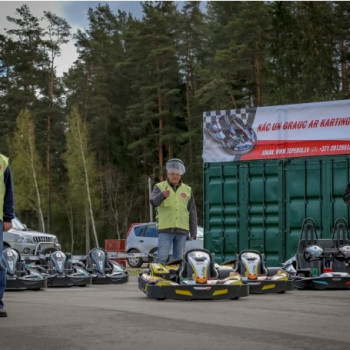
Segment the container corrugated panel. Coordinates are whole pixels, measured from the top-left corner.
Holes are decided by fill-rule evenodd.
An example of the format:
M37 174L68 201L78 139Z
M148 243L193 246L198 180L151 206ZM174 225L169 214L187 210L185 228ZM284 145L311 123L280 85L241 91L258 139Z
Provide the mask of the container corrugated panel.
M233 165L225 163L221 164L218 163L214 164L208 164L208 168L204 172L206 186L204 198L205 206L205 220L207 228L204 239L204 245L210 250L215 253L220 262L224 256L228 259L234 257L234 254L239 248L238 244L239 240L239 217L238 196L239 192L237 187L239 183L238 178L238 168L234 163Z
M329 157L293 159L286 164L285 174L286 180L286 203L285 207L286 215L286 258L290 257L294 255L301 232L301 224L305 217L309 217L313 218L316 224L317 235L321 238L331 238L334 223L337 218L342 217L349 221L349 208L343 201L343 196L346 185L350 179L349 168L349 156Z
M342 198L346 185L350 178L349 169L349 156L338 157L296 158L292 159L243 162L217 163L204 163L204 207L205 229L205 247L215 253L216 262L221 262L235 257L237 253L245 249L256 249L265 254L267 266L279 266L285 260L294 255L300 235L302 222L307 217L311 217L316 221L318 236L326 238L331 236L334 221L339 217L349 218L349 207L344 204Z

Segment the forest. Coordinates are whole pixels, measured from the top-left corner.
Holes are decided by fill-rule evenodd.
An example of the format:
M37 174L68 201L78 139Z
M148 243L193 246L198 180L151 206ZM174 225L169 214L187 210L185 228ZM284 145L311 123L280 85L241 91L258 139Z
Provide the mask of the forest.
M88 9L89 27L72 35L72 28L65 19L45 10L41 18L34 17L27 5L19 6L14 17L6 16L11 26L0 38L0 127L3 135L0 152L9 157L14 181L16 215L31 228L57 235L63 249L75 253L82 253L97 245L104 246L104 240L113 238L124 239L130 223L150 221L149 189L165 177L164 164L171 157L181 158L187 166L183 181L192 187L197 207L199 224L203 226L203 111L347 99L350 95L349 78L350 50L350 2L304 1L207 1L204 9L197 0L179 3L168 1L142 2L142 20L124 12L113 13L107 4ZM64 44L70 40L74 41L79 56L62 78L57 75L56 61Z

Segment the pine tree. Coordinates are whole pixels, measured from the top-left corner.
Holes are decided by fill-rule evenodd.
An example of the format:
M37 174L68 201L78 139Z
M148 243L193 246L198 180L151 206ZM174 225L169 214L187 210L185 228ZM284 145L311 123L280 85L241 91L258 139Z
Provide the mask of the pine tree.
M334 62L335 55L334 29L338 24L334 20L334 14L331 2L278 2L270 4L273 18L273 25L270 38L271 46L270 52L271 58L270 62L271 92L269 99L269 104L299 103L332 99L337 89L337 68Z
M48 51L48 56L50 59L49 67L48 102L47 108L45 108L47 114L46 119L47 130L46 155L46 166L47 188L47 201L48 205L47 216L48 229L50 232L51 220L51 183L52 179L51 170L52 152L51 148L52 140L52 121L53 113L57 115L54 111L55 84L56 80L55 65L55 60L61 53L61 46L69 41L70 33L70 27L65 20L49 12L44 11L45 17L49 23L46 31L47 39L44 44Z
M128 62L132 76L132 92L135 102L128 107L126 123L132 128L132 138L129 145L139 163L147 165L155 163L151 161L156 157L158 161L158 177L163 178L163 166L166 159L175 155L181 144L181 138L176 127L177 120L183 119L181 104L179 68L175 51L176 35L176 27L179 19L173 2L145 2L143 6L144 16L143 21L133 30L132 35L126 43ZM148 174L152 170L144 169Z

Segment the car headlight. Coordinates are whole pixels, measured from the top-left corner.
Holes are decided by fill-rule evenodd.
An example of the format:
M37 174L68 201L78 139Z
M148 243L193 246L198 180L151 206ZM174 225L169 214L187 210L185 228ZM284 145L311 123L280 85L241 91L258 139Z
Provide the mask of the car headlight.
M53 241L54 243L58 243L58 240L56 236L54 236Z
M14 238L16 242L23 243L34 243L31 237L31 236L23 234L19 235L20 234L14 234Z

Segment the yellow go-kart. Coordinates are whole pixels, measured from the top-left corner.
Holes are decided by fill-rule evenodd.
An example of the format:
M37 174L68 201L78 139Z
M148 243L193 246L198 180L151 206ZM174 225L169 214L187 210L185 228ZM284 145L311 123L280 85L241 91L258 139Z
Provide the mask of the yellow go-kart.
M150 263L148 269L138 275L138 283L140 290L144 292L147 297L160 300L169 299L187 300L200 299L238 299L249 295L249 288L248 284L243 282L242 278L239 273L233 271L226 277L221 280L212 255L209 251L202 249L194 249L186 252L183 260L171 262L165 266L158 263Z

